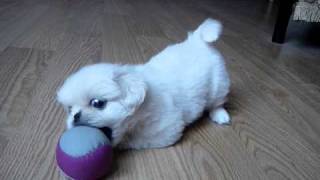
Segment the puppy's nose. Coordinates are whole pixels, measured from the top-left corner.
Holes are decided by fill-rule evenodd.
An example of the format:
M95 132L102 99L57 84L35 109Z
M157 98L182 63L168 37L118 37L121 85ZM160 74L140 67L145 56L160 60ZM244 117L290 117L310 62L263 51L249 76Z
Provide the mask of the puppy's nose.
M81 111L77 112L74 116L74 122L77 123L80 121L81 113Z

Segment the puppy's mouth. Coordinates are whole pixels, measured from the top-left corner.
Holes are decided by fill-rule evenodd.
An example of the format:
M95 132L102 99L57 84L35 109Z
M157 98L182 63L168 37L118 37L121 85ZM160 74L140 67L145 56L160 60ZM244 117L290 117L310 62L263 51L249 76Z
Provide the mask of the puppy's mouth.
M97 129L100 129L107 137L110 141L111 143L113 139L112 136L112 129L108 127L100 127ZM74 124L77 126L87 126L96 128L98 127L91 126L90 124L82 122L78 122Z
M99 128L108 138L110 141L111 143L112 141L112 129L108 127L101 127L103 128Z

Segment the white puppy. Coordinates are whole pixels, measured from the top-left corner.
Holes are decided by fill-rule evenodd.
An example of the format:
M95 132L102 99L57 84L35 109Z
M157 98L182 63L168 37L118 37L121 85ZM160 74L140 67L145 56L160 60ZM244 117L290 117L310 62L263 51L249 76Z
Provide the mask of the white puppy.
M230 82L222 56L208 44L217 40L221 32L222 26L218 21L207 19L193 33L189 33L188 38L179 44L171 45L155 56L147 63L142 65L127 65L97 64L84 67L67 78L57 95L59 102L69 109L67 124L68 128L78 125L86 125L98 127L109 127L112 131L112 145L124 148L158 148L171 145L179 140L186 126L199 118L205 109L209 111L211 120L220 124L229 123L230 118L227 112L223 107L229 90Z

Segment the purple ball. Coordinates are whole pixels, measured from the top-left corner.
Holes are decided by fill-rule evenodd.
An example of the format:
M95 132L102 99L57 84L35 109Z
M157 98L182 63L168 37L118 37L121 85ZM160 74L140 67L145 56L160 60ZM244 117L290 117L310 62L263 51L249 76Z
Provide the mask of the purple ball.
M77 180L87 180L98 179L104 176L109 172L111 168L112 154L112 147L110 141L104 133L98 129L90 127L82 126L78 126L67 131L62 135L57 146L56 151L56 159L58 165L65 175Z

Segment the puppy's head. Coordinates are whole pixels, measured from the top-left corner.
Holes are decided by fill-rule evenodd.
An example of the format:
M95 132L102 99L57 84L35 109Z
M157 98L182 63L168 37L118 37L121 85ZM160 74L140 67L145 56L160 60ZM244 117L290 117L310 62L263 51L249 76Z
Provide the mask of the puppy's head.
M87 125L101 128L106 127L112 129L112 139L114 145L118 144L129 129L134 126L136 122L132 122L128 117L134 114L143 102L146 94L146 86L142 79L125 68L117 65L105 64L97 64L84 67L67 78L62 86L58 91L57 96L58 101L64 106L68 113L67 120L67 127L71 128L78 125Z

